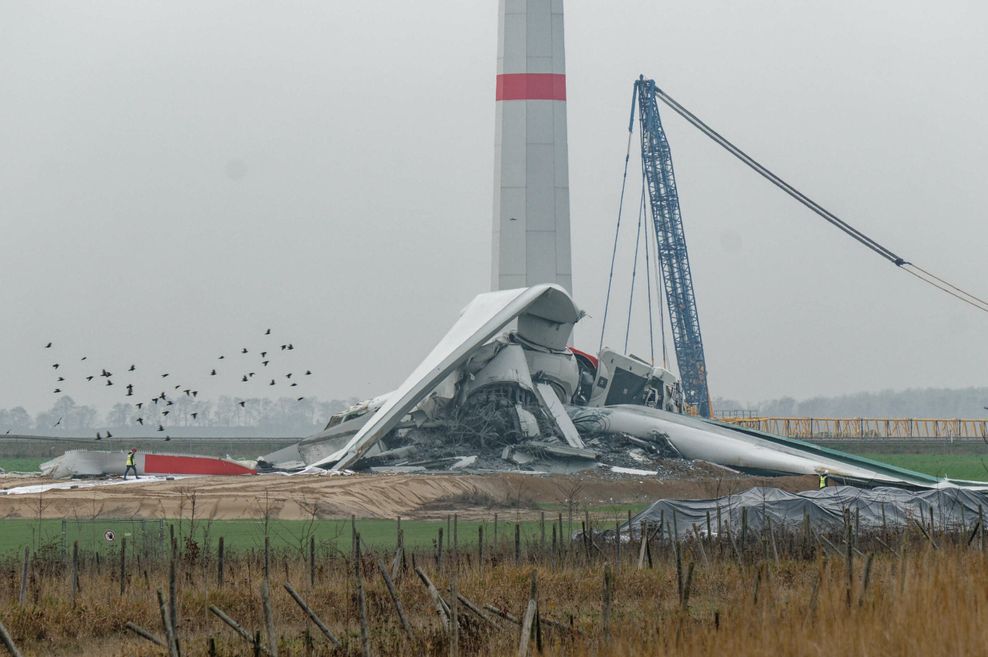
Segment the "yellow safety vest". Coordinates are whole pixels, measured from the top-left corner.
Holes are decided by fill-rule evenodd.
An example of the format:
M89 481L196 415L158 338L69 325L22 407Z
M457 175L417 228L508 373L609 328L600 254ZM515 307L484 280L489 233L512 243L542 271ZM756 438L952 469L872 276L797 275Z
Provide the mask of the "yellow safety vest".
M128 453L127 460L127 466L133 466L135 465L134 458L134 454L132 453Z
M827 476L825 475L819 475L819 488L821 489L826 488L827 484Z

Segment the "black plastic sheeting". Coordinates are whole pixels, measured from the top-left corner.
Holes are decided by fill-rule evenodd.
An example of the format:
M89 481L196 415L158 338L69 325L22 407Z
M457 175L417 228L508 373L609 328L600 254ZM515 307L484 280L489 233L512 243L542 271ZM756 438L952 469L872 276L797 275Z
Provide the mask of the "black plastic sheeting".
M767 525L767 518L775 529L800 530L807 515L811 528L818 532L837 532L845 527L845 512L862 531L900 528L915 521L928 528L932 517L935 530L957 530L975 527L982 512L988 512L988 495L967 489L953 488L922 491L911 491L888 487L866 489L848 486L838 486L793 494L776 488L759 487L737 494L711 499L689 500L659 500L630 520L631 535L639 536L642 521L648 523L651 533L663 523L662 536L669 537L675 534L680 538L707 534L708 521L711 535L718 533L718 509L721 529L738 535L742 524L742 510L747 509L748 531L758 532ZM628 532L628 522L621 527L621 533Z

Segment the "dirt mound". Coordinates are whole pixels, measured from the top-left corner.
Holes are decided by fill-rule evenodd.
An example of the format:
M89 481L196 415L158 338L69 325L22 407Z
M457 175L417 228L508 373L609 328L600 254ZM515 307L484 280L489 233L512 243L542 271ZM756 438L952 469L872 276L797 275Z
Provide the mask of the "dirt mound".
M767 479L726 475L712 476L709 472L682 479L661 480L651 477L589 472L570 475L534 475L507 473L484 475L428 474L324 476L315 475L234 477L203 477L123 485L107 485L37 493L0 496L0 518L39 518L75 517L155 518L188 516L194 499L197 516L221 519L255 519L267 516L281 519L338 518L353 515L363 518L392 518L398 516L414 518L440 517L454 511L466 516L489 513L490 508L508 508L532 513L539 504L565 505L570 498L578 507L625 503L646 503L661 498L704 498L738 492L761 484L802 491L814 485L808 476ZM5 489L37 482L36 480L0 478L0 487Z

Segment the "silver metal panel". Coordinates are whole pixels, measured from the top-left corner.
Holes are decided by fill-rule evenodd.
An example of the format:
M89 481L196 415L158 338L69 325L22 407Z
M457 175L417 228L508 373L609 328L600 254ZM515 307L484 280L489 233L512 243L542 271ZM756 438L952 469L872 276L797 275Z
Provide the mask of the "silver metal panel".
M581 449L585 449L585 445L561 402L550 385L546 383L540 383L535 385L544 407L548 409L556 422L557 426L570 447Z
M552 182L553 174L553 146L549 144L529 144L527 151L528 170L526 179L527 185L525 209L527 222L526 228L530 231L557 231L556 207L554 189Z
M534 99L497 101L495 138L494 217L492 235L492 284L497 290L548 282L560 284L571 291L572 279L568 185L568 159L565 101ZM499 15L498 74L561 74L565 72L563 38L563 3L559 0L501 0ZM545 88L545 80L529 79L530 89ZM519 79L504 83L518 90Z
M570 285L564 285L560 282L567 290L571 289L572 262L569 225L568 221L569 213L569 198L568 189L556 189L556 209L557 225L555 245L556 249L557 279L561 281L564 276ZM564 226L559 226L558 222L563 222L563 218L567 219Z
M502 117L500 137L500 173L499 184L503 187L524 187L527 183L526 177L527 163L526 155L527 143L526 117L527 113L526 102L502 102Z
M542 100L530 100L523 103L509 103L509 105L525 105L526 144L552 144L556 141L555 118L554 106L564 104L558 102Z
M525 234L528 247L526 253L526 276L529 281L540 281L555 280L557 275L556 262L556 239L557 235L555 231L529 231ZM532 285L536 283L528 283Z
M551 18L552 24L552 51L551 55L553 63L553 67L552 72L559 73L565 73L564 25L562 11L558 13L554 13Z
M566 102L552 102L548 104L552 107L553 117L553 137L556 149L554 155L554 183L556 187L568 188L568 155Z
M499 276L510 275L519 275L524 276L526 271L526 254L527 248L525 210L525 189L520 188L503 188L501 198L501 215L503 219L499 222L501 242L498 263Z
M552 35L550 5L550 0L533 0L528 3L526 44L528 58L551 58L552 52ZM529 72L542 72L529 69Z
M527 58L526 35L527 31L526 14L514 14L510 13L504 16L503 49L502 64L504 73L517 73L526 72Z

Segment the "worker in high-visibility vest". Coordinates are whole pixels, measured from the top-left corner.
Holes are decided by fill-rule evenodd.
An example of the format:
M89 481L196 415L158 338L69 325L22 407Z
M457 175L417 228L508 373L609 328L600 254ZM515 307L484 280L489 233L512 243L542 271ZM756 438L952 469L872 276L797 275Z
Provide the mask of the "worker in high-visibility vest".
M125 481L129 473L133 471L135 479L139 479L135 462L135 460L137 449L135 448L131 448L127 455L126 466L124 477Z
M825 470L819 473L819 489L823 489L827 487L828 481L829 472Z

